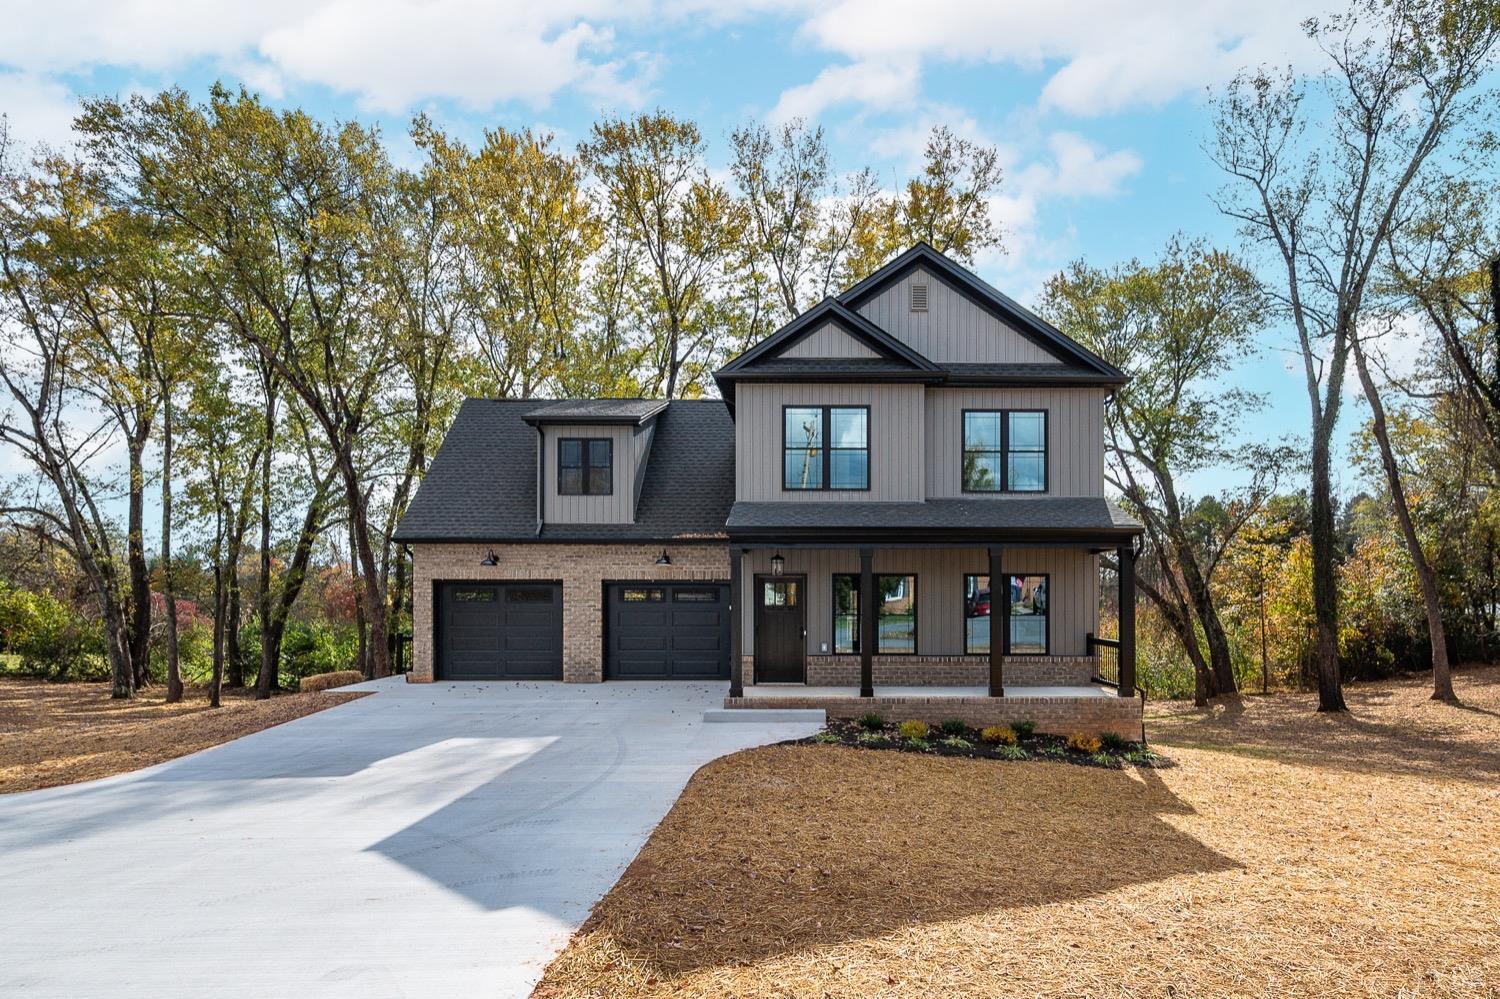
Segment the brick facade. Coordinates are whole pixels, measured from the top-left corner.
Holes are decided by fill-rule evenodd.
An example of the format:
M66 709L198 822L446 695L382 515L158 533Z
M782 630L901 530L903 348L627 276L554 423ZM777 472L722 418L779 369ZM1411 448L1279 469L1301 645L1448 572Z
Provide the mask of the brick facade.
M603 585L605 581L729 581L728 551L724 543L666 544L673 564L659 567L655 562L663 548L662 544L413 544L413 666L408 678L414 682L432 682L434 660L433 639L434 583L440 581L549 581L562 583L563 619L563 669L565 682L600 682L603 678ZM493 549L499 564L489 567L479 564Z
M1135 742L1144 739L1142 702L1136 697L1097 696L1085 697L880 697L875 698L786 696L725 698L727 708L768 709L812 708L825 710L830 718L856 719L873 711L891 721L922 720L934 724L955 717L974 727L1031 720L1039 731L1060 736L1082 731L1097 734L1111 731Z
M872 660L874 683L878 686L987 686L989 674L989 662L986 656L876 656ZM1086 685L1091 682L1095 666L1094 658L1065 656L1019 656L1005 659L1004 672L1006 686ZM858 686L860 679L860 658L856 655L809 655L806 659L806 683L811 686ZM744 657L744 682L753 684L753 659Z

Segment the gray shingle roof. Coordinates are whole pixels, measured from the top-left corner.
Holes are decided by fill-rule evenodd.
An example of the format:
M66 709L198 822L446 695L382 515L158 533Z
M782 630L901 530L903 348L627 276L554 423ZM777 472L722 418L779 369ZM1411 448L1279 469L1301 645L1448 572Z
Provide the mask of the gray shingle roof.
M1139 533L1142 526L1113 503L1101 497L1034 497L1026 498L932 499L925 502L853 502L819 503L735 502L727 520L730 533L775 530L872 530L883 531L960 530L1078 534L1096 533L1102 536Z
M591 399L547 401L539 405L537 400L529 400L533 408L522 417L529 423L597 421L603 423L614 422L641 423L662 411L668 404L667 400L630 398L632 399Z
M537 400L470 399L465 401L395 534L396 541L507 541L536 539L536 452L538 431L524 419L543 405ZM724 526L734 493L734 428L724 404L718 400L673 401L660 412L634 524L604 525L545 525L543 540L665 540L724 536Z

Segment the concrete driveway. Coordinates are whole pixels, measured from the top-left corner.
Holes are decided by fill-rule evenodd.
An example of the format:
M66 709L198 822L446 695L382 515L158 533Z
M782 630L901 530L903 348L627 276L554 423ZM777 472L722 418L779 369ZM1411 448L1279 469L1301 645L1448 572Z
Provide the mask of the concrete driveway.
M59 997L463 997L522 996L635 854L698 766L728 752L812 733L815 725L753 722L703 724L702 710L722 702L724 684L613 683L598 685L499 683L408 685L395 679L367 684L376 694L149 770L85 784L0 797L0 996Z

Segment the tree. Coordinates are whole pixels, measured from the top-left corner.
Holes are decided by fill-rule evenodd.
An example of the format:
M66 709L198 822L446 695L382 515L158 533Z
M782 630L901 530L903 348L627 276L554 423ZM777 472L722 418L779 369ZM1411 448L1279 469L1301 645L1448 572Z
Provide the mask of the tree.
M609 119L596 123L579 153L600 184L608 218L641 252L643 281L638 293L645 304L642 314L653 329L646 355L648 370L645 381L650 394L670 398L699 389L729 344L719 342L710 308L746 226L742 207L708 173L702 136L694 123L659 111L629 119Z
M746 207L748 223L745 241L757 273L768 273L780 304L779 314L786 322L813 304L806 292L817 267L816 250L824 214L823 203L833 192L824 131L799 119L782 126L774 132L760 123L742 126L730 135L735 155L730 169Z
M95 153L133 178L145 206L175 223L198 248L224 315L250 304L257 315L240 317L230 325L304 407L308 422L317 428L343 490L369 624L370 673L381 677L389 673L386 596L370 522L370 490L358 455L363 437L376 417L376 401L396 363L394 346L400 334L378 278L378 223L394 195L394 175L375 133L350 123L331 131L298 110L278 114L244 91L234 94L216 85L205 108L194 106L183 91L167 91L153 98L87 101L77 127Z
M1306 30L1327 58L1328 68L1314 78L1260 71L1240 75L1215 97L1216 125L1209 153L1232 180L1219 204L1253 244L1269 249L1275 266L1275 300L1296 331L1311 419L1311 534L1320 711L1345 711L1339 674L1337 585L1331 459L1351 342L1365 317L1367 292L1384 244L1411 214L1410 198L1428 160L1493 97L1476 90L1490 66L1500 27L1494 4L1431 0L1357 0L1342 14L1307 21Z
M1218 557L1244 519L1272 489L1265 475L1280 463L1268 448L1237 449L1228 442L1236 418L1260 406L1261 399L1238 390L1223 390L1212 379L1253 351L1265 304L1258 282L1238 259L1177 236L1168 243L1159 261L1100 270L1078 261L1047 283L1041 309L1057 326L1130 376L1106 409L1108 479L1142 518L1150 544L1148 552L1160 561L1159 577L1142 588L1162 609L1195 665L1205 665L1197 687L1200 699L1236 693L1228 641L1209 582ZM1197 511L1179 493L1176 476L1227 463L1259 468L1255 483L1234 506L1234 515L1217 503L1216 525L1205 531L1207 506ZM1199 627L1209 652L1206 664L1197 652Z
M165 282L149 222L140 214L109 204L106 180L94 166L52 155L36 161L29 175L13 169L5 132L0 131L0 261L9 343L0 358L0 376L21 419L0 423L0 439L17 448L52 492L4 508L70 550L91 581L101 605L114 679L114 697L125 697L148 681L147 658L150 651L150 593L144 543L144 455L157 407L151 380L151 345L168 318ZM127 519L123 559L115 546L115 527L103 510L113 487L99 457L114 441L123 441L127 459L126 483ZM105 419L91 428L81 428L80 414L98 414Z
M896 254L921 241L961 261L971 264L980 252L1003 247L1003 234L989 215L989 201L1003 182L996 149L957 137L946 125L933 128L925 145L923 170L907 181L897 197L875 199L862 207L852 228L843 265L843 283L847 285L863 279Z

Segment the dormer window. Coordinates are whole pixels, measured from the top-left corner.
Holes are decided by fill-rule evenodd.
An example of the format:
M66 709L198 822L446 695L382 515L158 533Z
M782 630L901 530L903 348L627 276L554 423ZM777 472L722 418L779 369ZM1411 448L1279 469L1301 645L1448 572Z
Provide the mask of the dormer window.
M565 438L558 440L558 494L565 496L607 496L613 493L613 441L608 438Z
M928 312L928 283L911 283L910 290L910 312Z

